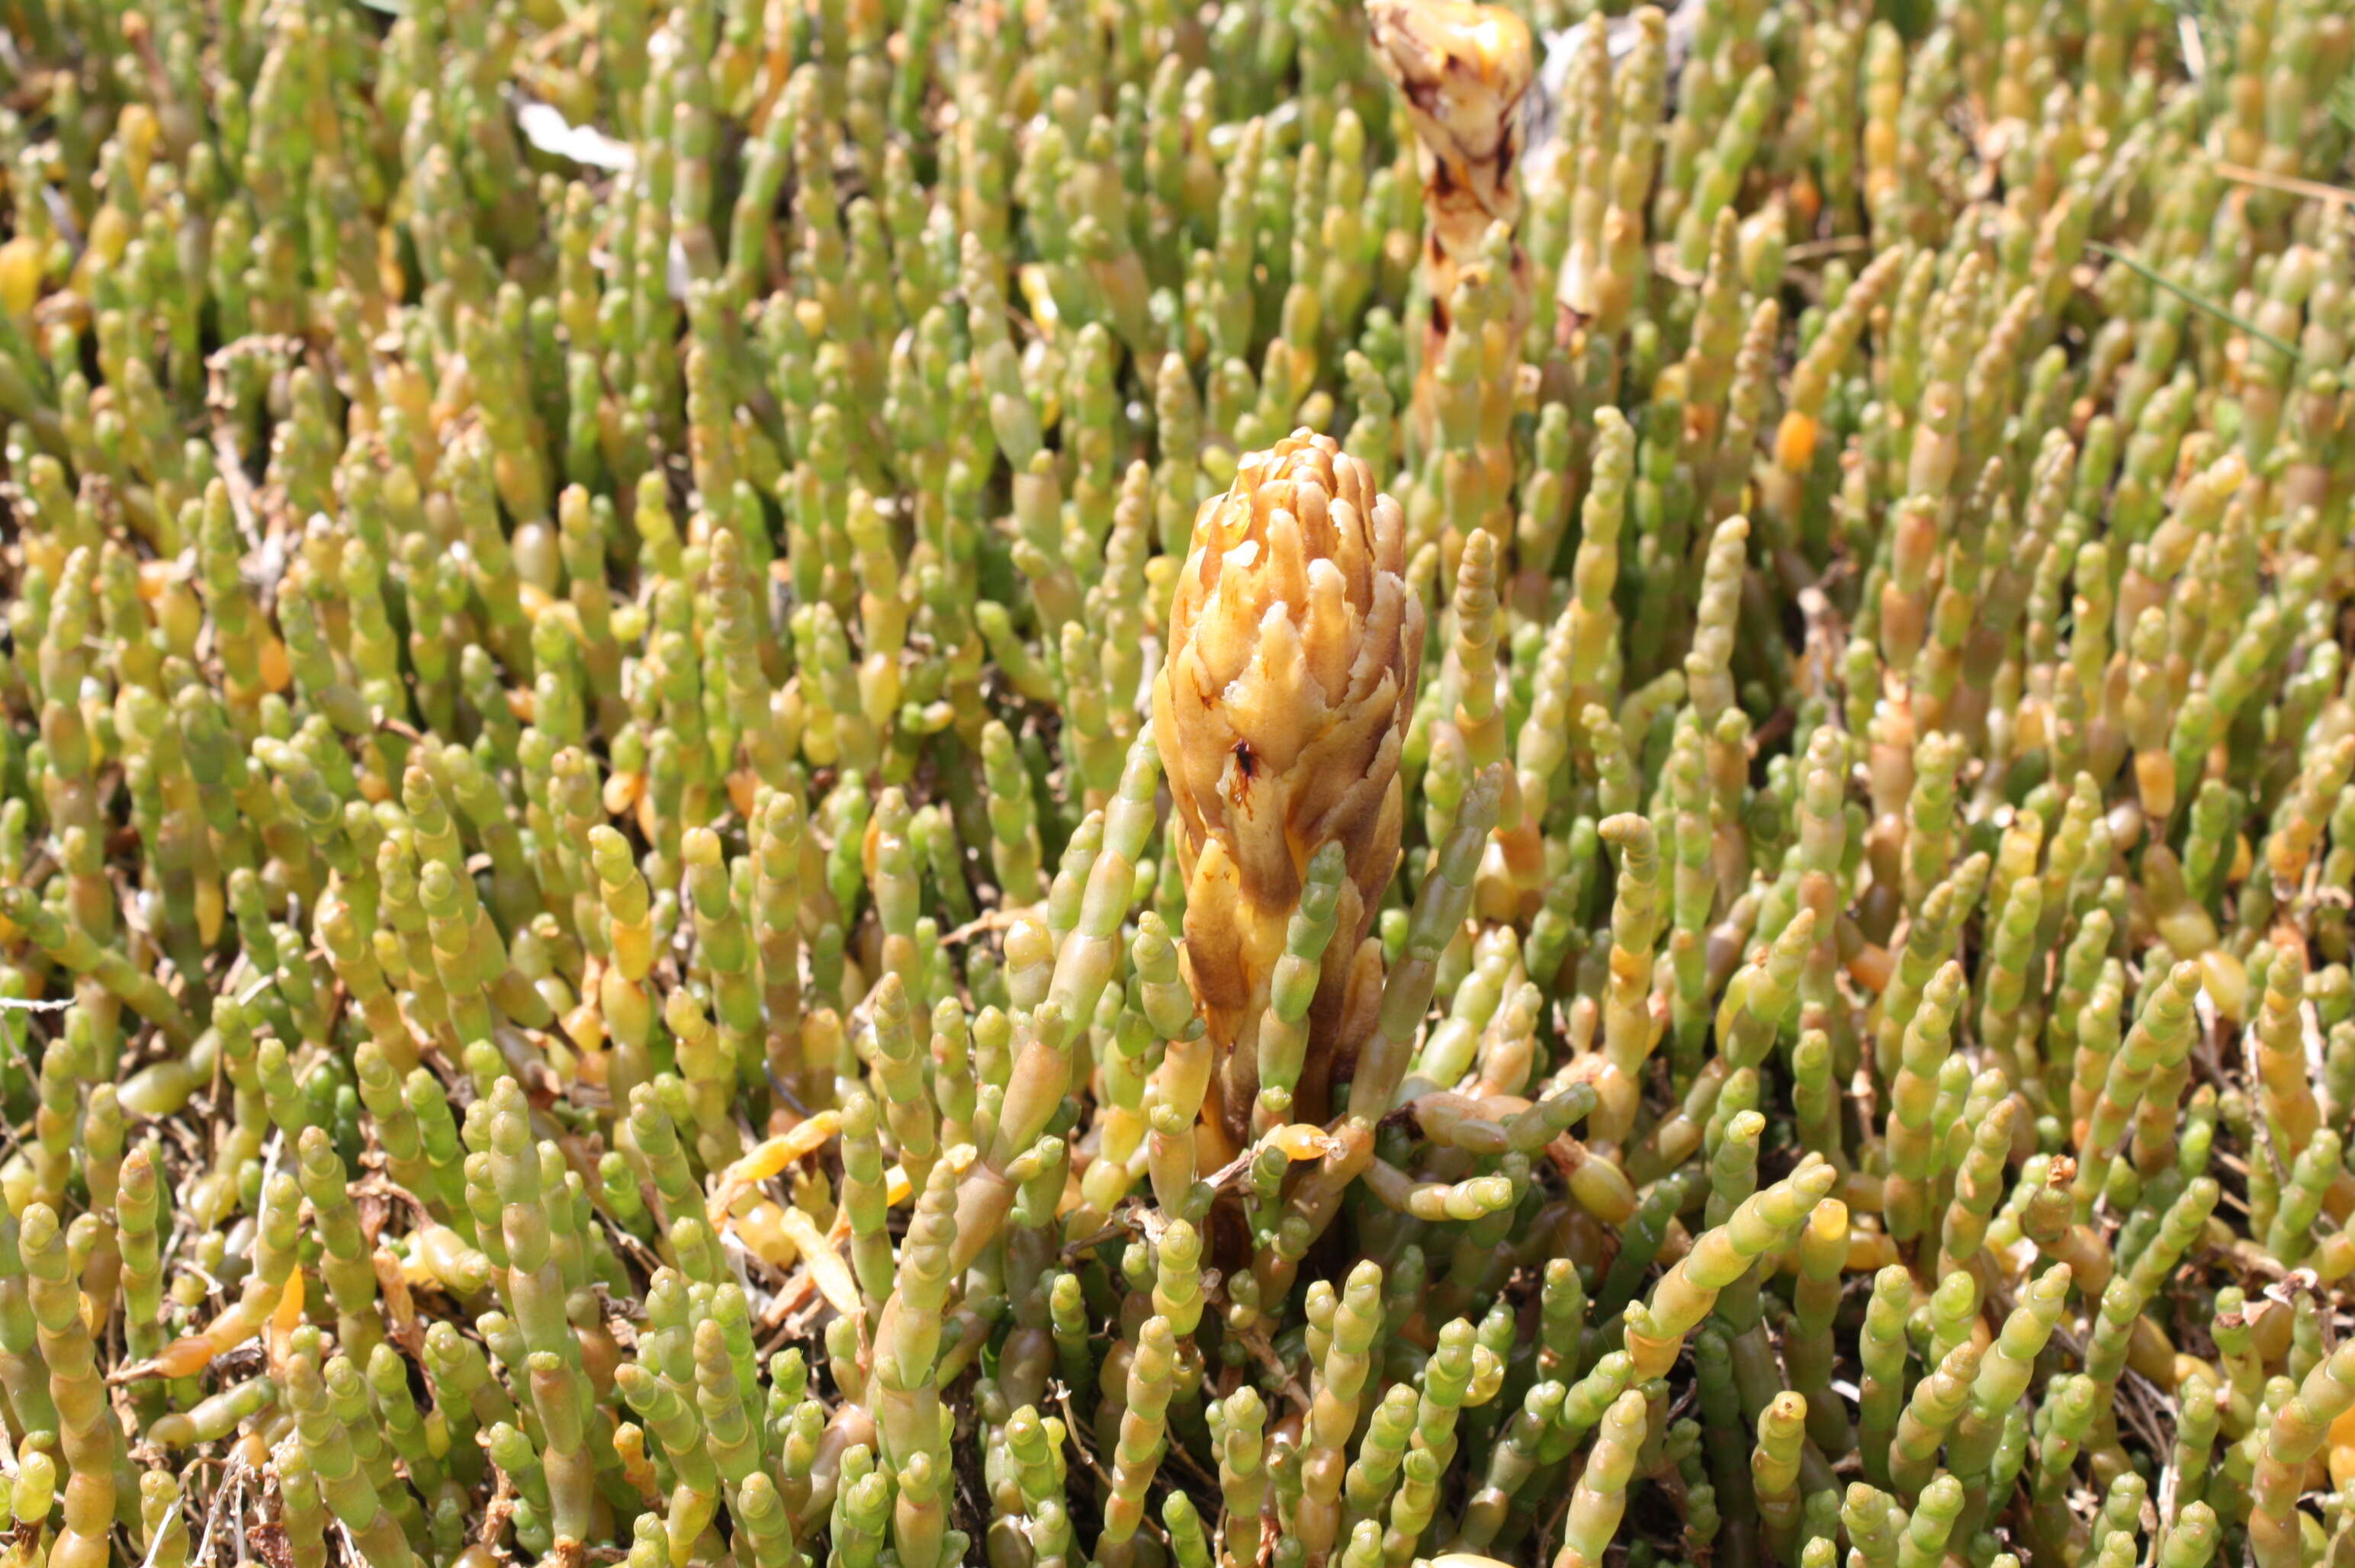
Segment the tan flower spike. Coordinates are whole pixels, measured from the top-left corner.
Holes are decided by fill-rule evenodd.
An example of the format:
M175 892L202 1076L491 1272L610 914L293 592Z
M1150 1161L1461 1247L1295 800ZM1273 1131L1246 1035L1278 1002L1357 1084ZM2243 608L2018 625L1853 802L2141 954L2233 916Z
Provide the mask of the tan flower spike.
M1433 299L1444 310L1453 298L1458 274L1475 262L1491 222L1516 226L1522 200L1515 175L1522 140L1521 102L1534 77L1534 54L1529 27L1508 9L1461 0L1375 0L1368 8L1377 62L1402 93L1416 138L1428 222L1423 273ZM1516 248L1515 267L1525 266Z
M1199 515L1171 609L1167 661L1155 687L1155 730L1175 806L1177 856L1187 880L1184 957L1221 1065L1204 1117L1230 1149L1241 1140L1259 1083L1255 1039L1311 858L1325 845L1339 844L1347 865L1313 1007L1296 1118L1319 1118L1359 946L1397 861L1401 816L1399 760L1413 699L1424 634L1424 609L1407 589L1403 514L1333 439L1301 431L1243 460L1229 493Z

